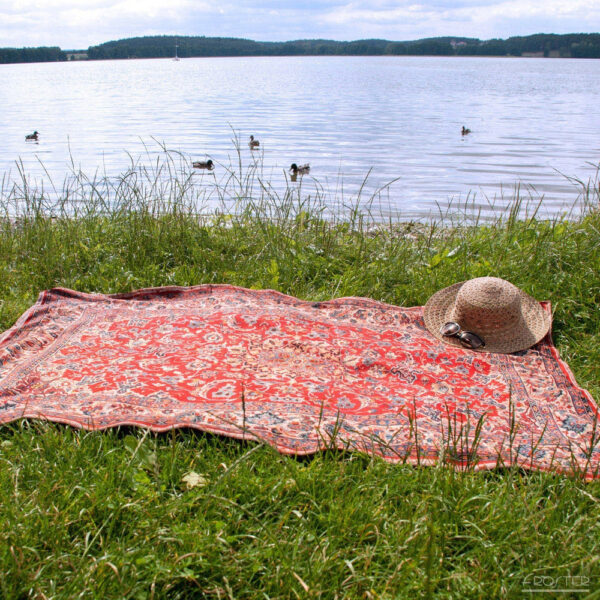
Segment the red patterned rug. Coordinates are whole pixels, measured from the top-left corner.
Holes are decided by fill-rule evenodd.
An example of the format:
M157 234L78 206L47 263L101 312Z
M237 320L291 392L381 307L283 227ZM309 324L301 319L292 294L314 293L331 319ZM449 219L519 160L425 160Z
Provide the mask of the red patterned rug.
M307 302L272 291L256 291L225 285L206 285L189 288L157 288L110 296L57 289L43 292L37 302L0 339L0 424L23 418L41 418L92 430L122 425L140 425L159 432L176 427L190 427L238 438L259 439L288 454L309 454L330 446L373 453L393 462L430 465L440 460L475 469L516 464L529 469L555 470L591 478L599 476L600 448L596 427L597 407L589 393L578 387L567 365L561 361L549 337L532 349L512 355L477 353L445 345L429 334L423 324L421 307L401 308L362 298L345 298L322 302Z

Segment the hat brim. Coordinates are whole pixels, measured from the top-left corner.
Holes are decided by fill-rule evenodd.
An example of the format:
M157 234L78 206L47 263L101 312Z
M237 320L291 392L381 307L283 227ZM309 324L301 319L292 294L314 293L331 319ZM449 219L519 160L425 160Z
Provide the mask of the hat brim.
M551 316L538 301L519 289L521 308L521 320L508 328L490 335L484 336L485 346L477 350L481 352L504 353L510 353L528 349L543 339L549 331L551 323ZM449 345L464 348L456 337L443 336L439 330L446 322L455 320L453 314L457 295L464 281L438 291L430 297L425 306L424 313L425 326L434 337Z

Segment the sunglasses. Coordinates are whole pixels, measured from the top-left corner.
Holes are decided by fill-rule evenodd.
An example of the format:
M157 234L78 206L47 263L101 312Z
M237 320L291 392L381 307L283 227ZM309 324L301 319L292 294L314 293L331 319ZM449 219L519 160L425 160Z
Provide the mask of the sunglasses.
M451 321L446 323L441 327L440 332L444 337L456 337L464 347L471 349L477 349L485 346L484 340L476 334L474 333L461 330L461 326L456 322Z

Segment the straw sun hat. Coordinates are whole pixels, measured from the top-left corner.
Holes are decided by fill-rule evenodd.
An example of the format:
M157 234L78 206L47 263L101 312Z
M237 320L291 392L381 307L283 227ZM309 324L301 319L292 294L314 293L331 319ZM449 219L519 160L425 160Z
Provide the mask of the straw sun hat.
M506 280L493 277L481 277L452 285L437 292L427 300L424 311L424 320L427 328L432 335L450 345L462 347L460 340L455 337L441 335L441 329L446 322L458 322L462 331L475 333L485 342L485 346L478 349L485 352L502 353L509 353L527 349L541 340L550 329L551 317L536 300Z

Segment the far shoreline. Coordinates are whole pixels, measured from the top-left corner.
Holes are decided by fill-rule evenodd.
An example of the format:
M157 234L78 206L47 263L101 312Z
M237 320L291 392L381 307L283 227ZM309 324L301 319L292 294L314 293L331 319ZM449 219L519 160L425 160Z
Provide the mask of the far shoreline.
M236 57L246 56L259 57L282 56L417 56L480 57L551 58L600 58L600 33L582 33L554 34L538 33L533 35L484 40L457 36L450 36L403 41L396 41L381 39L367 39L348 41L309 39L278 42L258 41L240 38L165 35L128 38L106 42L83 49L64 50L57 46L48 47L0 48L0 64L51 62L146 58Z
M345 59L349 58L396 59L428 58L453 60L476 59L488 60L495 59L515 60L520 59L530 60L573 61L597 61L597 58L554 57L540 56L491 55L484 56L468 55L455 56L435 55L376 55L354 54L341 55L327 54L317 54L295 55L230 55L178 57L178 61L184 61L198 59L262 59L266 58L275 59L296 59L329 58ZM126 58L79 59L65 60L0 63L0 67L7 66L16 66L48 64L81 63L116 62L161 60L166 61L174 61L174 57L130 57Z

